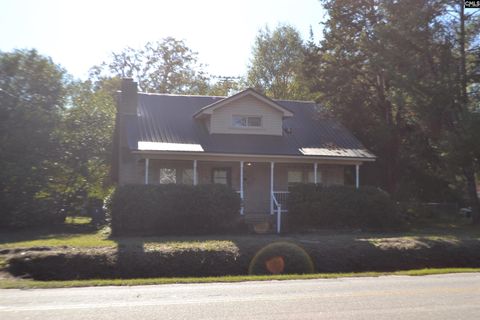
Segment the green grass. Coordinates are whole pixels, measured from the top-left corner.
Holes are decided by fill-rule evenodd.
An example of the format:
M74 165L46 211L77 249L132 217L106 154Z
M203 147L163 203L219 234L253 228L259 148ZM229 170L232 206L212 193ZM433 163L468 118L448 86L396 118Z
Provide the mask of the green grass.
M0 236L0 248L12 248L43 247L58 247L62 246L77 247L115 247L117 244L114 240L108 239L109 233L104 230L94 231L88 233L62 233L38 234L26 232L5 234L5 235Z
M390 272L372 272L350 273L326 273L320 274L290 275L252 276L234 276L212 277L167 278L124 279L102 279L82 280L60 281L40 281L20 279L0 279L0 288L4 289L45 288L66 288L77 287L100 286L125 286L148 285L199 283L229 283L250 281L293 280L318 279L328 279L358 277L375 277L392 275L419 276L444 274L453 273L475 273L480 272L480 268L445 268L441 269L425 269Z
M66 225L67 224L78 225L87 225L91 223L92 222L92 218L91 217L77 216L67 216L65 220Z

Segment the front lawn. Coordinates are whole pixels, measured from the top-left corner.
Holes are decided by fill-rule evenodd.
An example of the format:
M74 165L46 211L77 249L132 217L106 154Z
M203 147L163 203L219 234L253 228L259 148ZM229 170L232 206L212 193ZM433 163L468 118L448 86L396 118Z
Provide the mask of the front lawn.
M19 231L15 232L4 232L0 233L0 249L43 247L61 247L65 246L72 247L115 247L117 243L109 239L110 231L106 228L99 230L91 227L79 228L70 228L67 226L61 228Z
M236 235L146 237L110 237L108 227L98 230L87 224L70 224L53 229L0 234L0 270L0 278L10 278L9 271L16 276L29 277L36 279L91 279L128 278L145 278L138 282L145 283L147 278L168 277L207 277L225 275L237 275L245 278L250 260L264 246L278 240L292 242L304 248L312 258L318 273L344 273L374 271L381 273L402 270L430 268L480 268L480 229L471 227L451 227L422 229L401 233L369 233L356 230L322 230L305 234L267 235L256 235L252 234Z

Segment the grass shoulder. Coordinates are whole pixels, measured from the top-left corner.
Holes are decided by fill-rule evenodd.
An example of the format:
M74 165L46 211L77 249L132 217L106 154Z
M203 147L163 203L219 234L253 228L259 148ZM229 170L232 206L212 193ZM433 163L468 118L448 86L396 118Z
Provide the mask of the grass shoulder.
M251 281L275 281L317 279L330 279L360 277L371 277L390 276L394 275L399 276L420 276L459 273L476 273L480 272L480 268L434 268L428 269L409 270L392 272L370 272L348 273L331 273L309 274L297 275L299 274L279 275L251 276L233 276L211 277L193 277L171 278L152 278L130 279L103 279L81 280L57 281L40 281L24 279L0 279L0 289L32 289L55 288L89 287L96 286L127 286L150 285L181 284L210 283L229 283Z

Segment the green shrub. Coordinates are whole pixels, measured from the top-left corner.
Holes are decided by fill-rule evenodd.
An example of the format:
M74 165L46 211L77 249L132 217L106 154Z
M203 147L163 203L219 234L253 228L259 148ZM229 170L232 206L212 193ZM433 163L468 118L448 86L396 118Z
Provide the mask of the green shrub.
M314 272L314 268L312 260L306 251L302 248L295 244L287 242L276 242L268 245L263 248L255 255L250 264L249 269L249 274L252 275L277 274L301 274L312 273Z
M326 228L356 228L385 229L397 227L402 224L393 202L387 193L377 188L369 187L362 187L358 189L350 186L326 186L310 184L299 184L291 187L288 202L288 223L290 228L297 229L302 229L315 227Z
M246 268L238 264L238 253L231 250L222 248L213 250L205 249L171 250L149 251L145 252L141 250L120 248L117 253L116 250L96 249L70 251L30 252L12 257L8 262L8 271L13 275L17 276L30 277L36 280L67 280L105 278L135 278L203 276L220 276L244 273Z
M144 235L186 234L202 234L223 232L233 229L239 218L240 200L238 194L228 187L221 185L201 185L195 186L171 184L167 185L130 185L118 187L114 192L110 200L109 210L113 235L135 234Z
M8 192L0 193L0 230L7 229L13 230L15 229L47 227L64 223L66 212L61 209L57 201L51 197L38 197L35 199L28 198L28 195L21 194L19 195Z

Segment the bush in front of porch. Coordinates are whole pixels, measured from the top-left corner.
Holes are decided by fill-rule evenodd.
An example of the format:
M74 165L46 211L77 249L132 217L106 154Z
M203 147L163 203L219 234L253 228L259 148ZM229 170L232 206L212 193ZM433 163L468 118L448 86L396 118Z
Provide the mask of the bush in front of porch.
M116 236L121 235L163 235L208 234L232 231L238 222L240 206L240 199L237 193L228 187L221 185L199 185L195 186L187 185L167 184L169 185L128 185L118 187L114 192L108 205L108 209L111 220L112 234Z
M350 186L326 186L311 184L297 184L291 187L288 202L288 225L290 229L298 231L315 228L356 228L380 230L397 228L403 225L403 221L397 213L394 203L389 194L377 188L371 187L362 187L358 189Z

